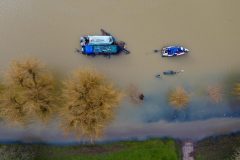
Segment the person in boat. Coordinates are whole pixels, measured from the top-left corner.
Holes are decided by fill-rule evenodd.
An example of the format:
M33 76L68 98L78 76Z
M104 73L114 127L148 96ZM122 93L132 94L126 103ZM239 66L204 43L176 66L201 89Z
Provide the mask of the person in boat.
M164 71L163 74L166 75L173 75L177 74L177 72L172 70L168 70L170 71Z
M168 71L164 71L163 74L166 75L175 75L179 73L184 72L184 70L177 71L169 70Z

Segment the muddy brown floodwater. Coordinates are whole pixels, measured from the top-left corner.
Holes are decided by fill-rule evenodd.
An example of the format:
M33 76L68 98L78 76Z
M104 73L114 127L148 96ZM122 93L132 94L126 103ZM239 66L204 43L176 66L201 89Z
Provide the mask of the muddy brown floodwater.
M0 0L0 71L4 72L11 60L30 56L38 58L53 70L64 76L69 74L75 68L92 67L104 73L120 87L125 88L130 84L136 84L144 93L146 98L144 103L137 107L127 101L123 103L112 126L131 124L143 126L149 125L155 136L160 127L159 135L174 135L178 127L170 133L166 126L179 125L187 123L190 128L195 124L204 124L213 118L219 118L219 123L232 121L232 126L228 127L228 123L222 123L222 128L230 132L240 130L239 119L240 111L232 111L226 102L215 106L203 97L199 98L195 95L188 109L181 112L173 111L166 103L166 94L171 87L183 85L191 92L200 86L205 86L210 83L217 84L221 82L227 74L240 68L240 56L238 47L240 42L240 19L239 0L226 1L222 0L200 0L196 1L188 0L120 0L106 0L102 1L96 0L25 0ZM125 41L132 54L126 55L114 56L110 59L102 57L87 57L74 53L75 48L79 48L79 39L81 35L100 33L99 28L107 30L119 39ZM160 49L165 45L180 44L185 46L191 50L189 55L177 58L162 58L159 53L154 53L153 49ZM156 79L155 75L169 69L176 70L184 69L186 71L178 76ZM207 126L206 133L215 134L220 133L221 125L215 130ZM194 131L187 135L195 138L199 128L193 127ZM15 132L11 135L16 135L19 131L8 129L8 133ZM1 128L0 139L4 139L7 133L1 134L3 128ZM140 129L142 136L151 134ZM118 132L116 137L122 137Z

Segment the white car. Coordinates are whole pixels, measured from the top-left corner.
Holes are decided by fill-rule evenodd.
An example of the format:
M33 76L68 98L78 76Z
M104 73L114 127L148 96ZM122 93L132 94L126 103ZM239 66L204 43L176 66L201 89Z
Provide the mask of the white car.
M114 42L114 38L111 36L91 36L87 35L89 36L84 36L80 38L80 42L81 46L90 45L112 45Z

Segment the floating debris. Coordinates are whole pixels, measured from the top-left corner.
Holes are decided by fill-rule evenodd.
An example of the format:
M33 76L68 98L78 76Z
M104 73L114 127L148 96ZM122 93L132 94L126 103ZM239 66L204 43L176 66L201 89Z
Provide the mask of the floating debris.
M128 96L129 94L130 99L133 103L138 104L142 102L143 102L145 96L144 95L142 92L140 92L137 86L133 84L130 84L127 90Z
M144 95L142 92L139 96L139 99L143 101L145 96Z

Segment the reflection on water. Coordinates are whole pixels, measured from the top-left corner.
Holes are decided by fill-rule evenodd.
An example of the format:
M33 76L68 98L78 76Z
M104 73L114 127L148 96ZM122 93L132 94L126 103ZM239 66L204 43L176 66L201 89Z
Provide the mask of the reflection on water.
M171 122L161 121L154 123L149 124L143 123L133 123L135 122L116 124L118 123L113 124L106 130L105 135L100 141L104 141L123 140L135 138L140 139L144 139L150 137L164 137L169 136L174 138L183 139L187 139L198 140L208 136L212 136L216 135L227 134L231 132L236 132L240 130L240 118L217 118L213 119L200 121L180 122ZM60 143L81 142L85 139L76 140L74 135L68 135L70 136L63 135L63 133L58 127L57 122L54 122L44 127L40 124L35 124L30 126L26 128L9 127L2 124L0 127L1 132L0 137L0 142L6 142L15 140L19 140L21 142L26 142L30 143L32 142L55 143Z
M202 120L219 117L231 118L234 117L240 117L240 107L233 107L235 108L230 107L228 101L226 100L218 104L213 103L208 96L191 96L191 101L187 108L182 110L176 110L169 105L165 96L167 95L156 93L145 98L144 105L142 105L137 108L133 106L130 109L131 104L125 104L120 109L118 117L118 121L136 121L140 122L149 123L156 122L160 120L165 120L170 122L181 121L179 122L189 121Z
M180 122L171 122L171 123L164 121L160 121L155 123L147 124L132 123L124 124L113 125L111 126L106 134L106 139L125 139L133 137L144 138L148 137L149 136L151 137L168 136L176 138L198 140L208 136L226 134L230 132L234 132L239 131L240 127L239 123L240 119L238 118L215 118L213 119L200 121Z
M144 103L135 106L126 100L118 111L113 125L120 125L132 123L145 127L138 131L145 135L152 133L158 135L171 135L183 125L192 124L187 127L193 127L197 124L206 125L206 123L199 120L208 120L212 122L210 118L221 118L222 128L233 132L234 125L239 127L238 123L240 114L240 107L232 108L226 100L219 104L213 104L207 96L195 94L200 87L203 91L210 84L223 83L226 74L240 67L238 47L240 40L240 29L239 9L240 1L208 0L195 1L187 0L180 1L176 0L169 1L143 0L122 1L108 0L99 2L98 0L85 1L45 0L38 1L26 0L0 0L0 72L5 71L11 59L33 56L39 58L55 71L60 72L63 76L68 75L74 69L84 67L93 67L104 73L121 87L126 89L130 83L140 87L145 96ZM120 39L126 41L132 54L128 55L114 56L110 59L102 57L87 57L74 53L74 49L79 46L79 36L87 34L98 34L100 28L104 28ZM181 111L177 111L168 106L166 96L169 90L178 86L184 86L191 94L191 99L189 107ZM182 44L191 50L189 55L177 58L163 58L152 50L171 44ZM185 69L184 73L170 77L165 76L161 79L156 79L155 75L169 69L176 70ZM157 132L153 129L158 121L167 121L167 125ZM0 137L4 139L10 132L5 133L1 126ZM214 130L209 125L204 132L208 133ZM20 132L23 136L26 132L12 130L17 136ZM153 128L148 132L143 129L149 126ZM196 132L191 132L194 136L199 128L195 127ZM121 135L112 130L111 134ZM227 127L230 120L232 128ZM220 123L217 130L221 130ZM52 135L57 134L53 131Z

